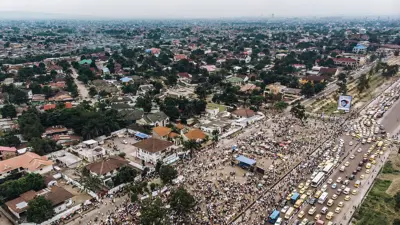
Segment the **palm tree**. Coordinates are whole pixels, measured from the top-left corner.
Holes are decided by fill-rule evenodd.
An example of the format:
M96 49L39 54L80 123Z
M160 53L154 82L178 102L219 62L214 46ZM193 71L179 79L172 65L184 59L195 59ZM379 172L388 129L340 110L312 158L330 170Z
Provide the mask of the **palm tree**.
M91 174L89 170L85 167L83 167L80 177L79 182L83 187L85 189L82 189L86 191L90 190L96 192L96 191L101 189L102 183L101 179L97 176Z
M191 140L184 142L183 145L185 149L190 151L190 153L189 153L191 158L193 158L193 150L197 150L200 149L201 146L200 143L197 142L193 140Z

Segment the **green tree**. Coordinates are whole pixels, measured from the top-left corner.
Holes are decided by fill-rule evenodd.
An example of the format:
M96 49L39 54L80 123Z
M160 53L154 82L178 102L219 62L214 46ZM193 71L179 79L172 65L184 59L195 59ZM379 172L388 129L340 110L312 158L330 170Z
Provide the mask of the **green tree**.
M307 97L308 98L314 95L315 93L314 85L310 82L308 82L304 84L301 89L301 94Z
M35 137L30 140L28 144L32 148L35 153L42 156L59 150L61 149L61 147L57 145L55 141L50 139L45 138L45 139Z
M133 182L135 177L137 176L137 171L132 168L133 167L127 166L123 166L117 173L117 174L113 179L114 185L116 185L116 186L124 183Z
M306 111L304 106L299 103L298 103L292 107L290 111L291 114L295 117L301 120L302 124L303 122L303 121L307 119Z
M162 204L161 198L157 198L153 200L150 197L142 202L140 211L141 215L140 220L140 224L147 225L163 225L167 223L165 223L166 211Z
M183 145L186 150L189 150L190 157L193 158L193 151L196 150L200 149L201 147L200 143L196 142L198 141L192 140L188 140L190 141L185 141L183 144Z
M79 183L83 185L85 191L90 190L95 192L101 189L102 183L101 179L97 176L91 174L89 170L85 167L83 167L81 173L79 181Z
M8 105L3 106L3 108L1 108L1 113L3 118L15 118L17 114L15 106L10 104L6 104Z
M53 205L51 201L46 199L44 196L37 196L32 200L28 202L27 217L28 222L41 223L53 217L55 213L53 207Z
M400 210L400 192L397 192L394 197L395 203L396 208L399 210Z
M189 193L187 191L183 186L179 186L176 190L172 191L171 195L169 199L169 203L172 209L177 212L178 215L182 216L190 212L194 207L196 203L196 202L193 196Z
M155 172L158 173L160 172L160 169L163 164L162 161L158 160L155 166Z
M358 89L359 93L361 93L366 89L368 89L370 87L369 84L370 79L369 78L367 75L368 74L362 74L360 78L359 79L357 86L357 91Z
M159 172L160 178L163 182L164 184L168 184L172 183L172 180L176 178L178 173L177 172L172 166L168 165L162 165Z
M96 95L97 95L98 92L97 92L96 88L92 86L92 87L89 88L89 95L92 97Z
M152 98L151 100L150 96L144 96L146 97L141 97L137 98L137 100L135 106L135 107L140 108L141 108L146 112L150 112L152 107Z
M279 111L282 111L287 108L289 104L283 101L280 101L274 104L274 108Z

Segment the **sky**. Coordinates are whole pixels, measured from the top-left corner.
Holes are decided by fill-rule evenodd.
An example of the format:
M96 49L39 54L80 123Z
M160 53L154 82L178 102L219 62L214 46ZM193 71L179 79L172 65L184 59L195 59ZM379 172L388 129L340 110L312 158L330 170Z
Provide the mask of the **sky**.
M373 16L377 15L400 16L400 0L0 0L0 11L24 12L45 13L51 13L69 15L82 15L105 18L125 19L132 18L155 18L226 18L249 17L271 17L273 13L275 17L332 16Z

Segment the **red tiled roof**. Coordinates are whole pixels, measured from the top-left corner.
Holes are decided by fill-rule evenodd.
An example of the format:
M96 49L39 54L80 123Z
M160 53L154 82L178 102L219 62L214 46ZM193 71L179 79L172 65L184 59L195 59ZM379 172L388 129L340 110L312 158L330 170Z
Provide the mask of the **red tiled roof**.
M14 152L17 150L15 149L17 148L13 147L0 146L0 151Z
M48 104L44 105L44 110L46 111L51 109L55 109L56 108L56 104Z
M350 58L335 58L334 61L341 62L356 62L357 60Z

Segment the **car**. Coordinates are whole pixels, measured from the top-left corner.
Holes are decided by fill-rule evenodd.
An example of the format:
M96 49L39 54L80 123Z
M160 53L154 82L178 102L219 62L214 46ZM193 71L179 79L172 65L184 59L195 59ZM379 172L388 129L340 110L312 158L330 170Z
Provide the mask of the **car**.
M336 190L336 194L339 195L342 193L342 188L341 190L340 188Z
M359 166L361 166L365 163L362 161L360 161L358 165Z
M327 184L325 184L321 187L321 191L324 192L327 190Z
M357 193L357 189L353 189L351 193L354 195L358 194Z
M362 151L362 148L360 148L356 151L359 153L363 152Z
M346 180L342 183L347 186L348 185L350 181L348 180Z
M367 174L371 173L370 172L370 170L368 169L364 172Z
M301 225L307 225L308 223L308 219L306 218L304 218L300 224Z
M370 169L372 165L370 164L372 163L367 163L365 167L366 169Z
M298 215L298 219L299 217L300 219L304 217L305 213L304 211L300 211Z
M346 195L344 199L345 201L349 201L351 199L350 195Z
M349 146L352 146L353 144L353 142L351 140L349 143Z
M309 215L313 215L316 211L316 207L314 206L310 208L308 212Z
M314 205L316 203L317 199L313 197L311 197L307 199L307 201L310 205Z
M301 194L305 193L306 189L304 188L303 188L299 190L300 195Z
M348 160L347 162L345 162L344 166L348 167L350 164Z
M358 172L362 170L362 168L361 167L357 167L356 169Z
M354 159L355 157L354 153L353 155L350 156L350 159Z
M327 221L328 220L331 220L332 219L334 214L332 213L334 212L329 212L326 216Z
M329 199L327 203L327 206L332 206L334 204L334 200L333 199Z
M304 183L300 183L298 186L299 189L302 189L304 187Z
M346 187L346 185L342 185L340 189L344 190Z
M330 184L334 181L332 179L328 179L327 183Z
M342 201L338 203L338 207L343 207L344 205L344 203Z
M368 162L368 158L364 157L362 161L365 163Z
M332 189L336 189L337 185L336 183L333 183L331 186Z
M336 183L340 183L342 179L343 178L339 177L336 179Z
M281 213L285 214L289 208L289 206L285 206L281 209Z
M321 214L326 214L328 211L328 209L325 205L321 210Z
M354 180L355 179L355 175L351 174L348 179L350 180Z
M373 160L370 162L374 165L377 163L375 162L377 161Z
M352 173L352 175L356 175L357 174L357 170L354 170Z
M281 225L282 223L282 218L279 217L275 223L274 225Z
M365 175L363 173L361 176L360 174L360 179L364 179L365 177Z
M338 195L334 194L332 195L332 199L334 199L334 200L338 198Z
M321 218L321 214L316 214L316 216L314 218L315 220L319 220Z
M341 210L341 208L340 207L336 207L335 212L335 213L339 214Z

